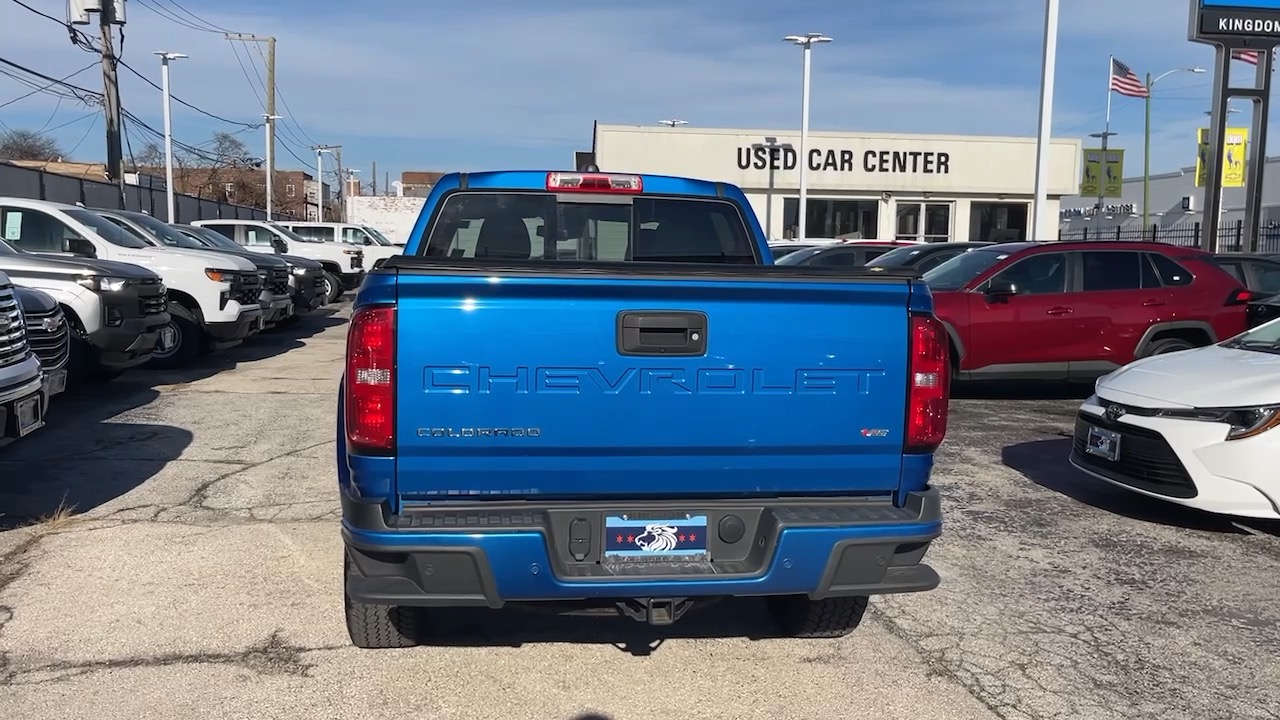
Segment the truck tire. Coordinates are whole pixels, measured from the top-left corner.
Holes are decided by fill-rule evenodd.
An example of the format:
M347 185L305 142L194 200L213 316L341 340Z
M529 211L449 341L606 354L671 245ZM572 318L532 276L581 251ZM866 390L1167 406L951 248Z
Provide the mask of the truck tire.
M349 638L354 646L364 649L387 649L412 647L418 645L421 634L420 624L421 608L363 604L353 601L346 591L346 578L351 576L352 570L349 559L344 557L344 612Z
M1143 357L1147 357L1190 349L1197 347L1192 342L1182 338L1166 338L1149 343L1144 349Z
M343 293L343 290L340 278L327 270L323 273L326 298L326 303L336 303Z
M175 345L171 348L155 351L148 363L149 367L163 369L182 367L197 358L202 352L204 345L204 333L195 315L179 304L170 301L166 309L172 318L169 327L173 328L175 335Z
M865 596L839 597L814 600L802 595L766 597L769 612L780 629L787 637L804 638L837 638L846 636L859 626L867 609L869 598Z

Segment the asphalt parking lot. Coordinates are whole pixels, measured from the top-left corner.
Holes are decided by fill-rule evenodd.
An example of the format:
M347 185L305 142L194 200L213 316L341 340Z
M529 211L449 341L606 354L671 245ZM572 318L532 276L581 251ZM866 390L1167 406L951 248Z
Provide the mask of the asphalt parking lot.
M946 494L946 530L929 555L944 584L931 593L875 600L865 625L844 641L772 639L762 606L744 600L686 620L664 635L632 622L465 611L445 614L433 644L403 651L359 651L348 645L343 622L334 469L334 405L345 336L345 307L334 317L310 319L289 333L216 356L199 371L130 375L88 396L67 399L45 431L0 452L0 713L6 719L151 717L294 718L648 718L676 714L688 718L1077 718L1242 719L1280 716L1280 527L1242 526L1144 500L1088 479L1066 465L1067 437L1078 399L958 398L935 478Z

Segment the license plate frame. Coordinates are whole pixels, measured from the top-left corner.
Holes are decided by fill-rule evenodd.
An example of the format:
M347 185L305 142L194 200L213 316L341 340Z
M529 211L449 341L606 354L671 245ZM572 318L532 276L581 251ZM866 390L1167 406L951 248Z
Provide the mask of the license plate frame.
M47 374L48 395L52 396L60 394L64 392L67 386L67 371L64 369L51 372Z
M36 394L16 401L13 406L13 414L19 438L25 437L44 426L40 396Z
M604 537L602 560L612 563L642 563L705 562L711 560L707 533L709 522L707 513L691 512L666 514L645 513L638 516L625 513L605 514L603 526Z
M1120 456L1122 436L1119 432L1089 425L1087 429L1085 446L1084 450L1088 454L1113 463L1118 462Z

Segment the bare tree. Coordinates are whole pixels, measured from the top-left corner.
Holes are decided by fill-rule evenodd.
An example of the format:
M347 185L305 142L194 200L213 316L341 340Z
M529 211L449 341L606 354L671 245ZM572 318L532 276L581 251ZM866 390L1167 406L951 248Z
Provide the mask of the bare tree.
M50 162L62 160L66 154L54 139L29 130L16 129L7 130L0 134L0 159L17 160L42 161Z

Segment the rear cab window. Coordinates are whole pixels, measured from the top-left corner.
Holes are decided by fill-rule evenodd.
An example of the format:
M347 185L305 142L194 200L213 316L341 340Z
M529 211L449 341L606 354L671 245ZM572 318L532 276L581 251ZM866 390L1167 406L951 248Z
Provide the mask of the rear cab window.
M462 191L445 196L420 254L430 258L544 261L760 264L755 244L737 205L723 200L669 196L577 195L518 191Z

